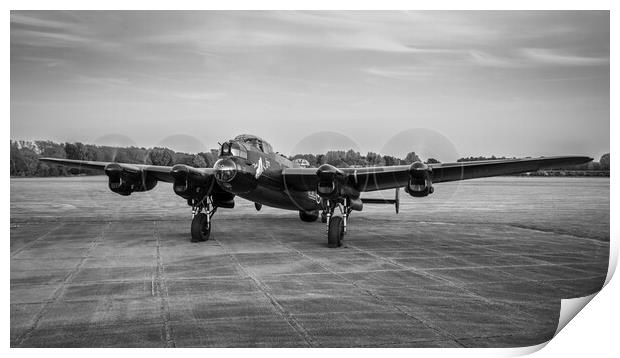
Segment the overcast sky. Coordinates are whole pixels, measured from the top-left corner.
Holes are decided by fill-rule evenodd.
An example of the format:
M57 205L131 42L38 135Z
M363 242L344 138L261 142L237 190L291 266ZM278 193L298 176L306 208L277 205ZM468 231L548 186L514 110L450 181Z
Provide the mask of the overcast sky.
M42 12L12 11L11 16L11 138L152 146L162 143L183 150L205 150L240 133L254 133L270 141L276 150L289 154L294 150L318 152L327 147L351 146L360 151L390 151L402 157L408 151L438 150L419 147L452 146L441 160L455 160L447 156L491 155L524 156L583 154L598 157L609 150L609 12L534 12L514 11L492 12L217 12Z

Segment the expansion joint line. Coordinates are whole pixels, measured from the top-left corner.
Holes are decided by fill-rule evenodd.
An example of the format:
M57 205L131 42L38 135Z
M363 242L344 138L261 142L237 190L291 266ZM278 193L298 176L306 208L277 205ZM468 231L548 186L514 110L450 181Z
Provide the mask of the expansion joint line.
M110 228L111 223L109 221L103 228L101 233L93 240L82 256L79 262L65 277L59 288L53 293L51 299L47 301L34 317L32 325L22 334L16 339L16 346L21 346L32 334L38 326L39 323L42 318L49 310L53 305L60 301L60 299L63 295L67 287L81 269L84 263L88 258L90 253L105 237L105 231ZM44 235L44 236L48 234L52 231L63 225L61 225Z
M486 303L493 303L489 299L476 293L469 290L464 286L449 280L445 278L434 275L424 270L420 270L410 267L408 267L388 258L380 256L371 252L364 250L352 245L347 245L350 247L358 251L369 255L390 264L397 266L406 271L414 272L425 277L445 283L450 286L460 289L466 292L470 297L478 299Z
M61 228L66 224L62 223L61 223L48 231L44 234L29 242L23 246L11 253L10 257L12 258L23 251L31 247L36 243L46 238L53 232Z
M443 282L447 283L448 285L459 289L467 293L471 297L482 301L488 304L495 304L503 307L510 311L522 314L524 313L516 309L512 305L500 302L495 302L483 296L472 291L462 284L451 281L445 278L434 275L424 270L420 270L405 266L395 261L358 248L352 245L347 246L356 250L367 254L391 264L402 268L407 271L414 272L423 276ZM515 320L508 318L511 323L518 324ZM531 317L532 316L526 313L525 314ZM458 345L462 343L457 341Z
M168 289L166 284L164 267L160 249L161 245L160 239L157 227L157 221L153 221L153 234L156 241L156 260L157 266L152 285L152 291L159 299L159 306L161 318L163 323L162 332L162 340L166 348L172 348L176 347L173 331L170 321L170 313L168 301Z
M360 286L356 282L346 278L346 277L339 273L334 271L320 262L306 255L302 252L279 240L273 235L271 235L272 239L284 246L294 251L299 255L309 260L318 265L325 270L349 283L358 290L367 295L380 302L384 305L388 306L399 313L404 315L408 318L420 323L429 329L440 335L445 337L457 344L463 346L454 336L425 322L425 321L407 312L398 306L386 301L381 297L375 294L373 291ZM356 248L355 248L355 250L362 251ZM348 248L351 245L347 244Z
M275 297L269 291L268 287L267 287L241 264L235 255L222 245L216 238L212 238L226 253L237 266L242 270L245 275L251 279L254 284L269 301L276 311L289 325L294 330L300 335L309 347L316 347L316 344L309 333L307 331L295 318L292 314L282 307Z

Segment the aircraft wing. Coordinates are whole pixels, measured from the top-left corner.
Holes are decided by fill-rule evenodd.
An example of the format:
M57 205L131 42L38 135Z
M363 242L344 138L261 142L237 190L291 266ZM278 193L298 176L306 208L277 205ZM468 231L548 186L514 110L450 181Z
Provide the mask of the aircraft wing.
M422 170L427 172L433 183L454 181L495 176L515 174L556 167L576 165L590 162L592 158L581 156L559 156L549 157L467 162L428 164L416 163L408 165L358 168L335 168L330 166L330 170L343 184L361 192L399 188L407 185L411 176ZM286 189L311 191L316 190L320 177L326 169L306 168L287 168L282 171L283 180Z
M101 170L103 172L108 164L116 164L123 169L132 172L144 171L151 177L160 181L174 183L174 178L172 175L172 167L164 166L159 166L139 164L116 163L110 162L87 161L52 158L39 158L40 161L49 163L58 164L74 168L81 169Z
M593 158L582 156L556 156L554 157L528 158L522 159L508 159L484 161L478 161L438 164L433 164L429 165L432 169L432 180L434 183L472 179L476 178L532 172L542 169L564 167L592 162Z

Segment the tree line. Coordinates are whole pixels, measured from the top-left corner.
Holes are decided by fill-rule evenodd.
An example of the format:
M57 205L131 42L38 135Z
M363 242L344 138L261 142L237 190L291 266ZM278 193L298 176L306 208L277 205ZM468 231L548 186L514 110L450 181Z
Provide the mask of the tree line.
M598 162L594 161L588 163L566 167L558 167L554 170L580 171L610 171L610 153L605 153L607 154L602 155ZM480 157L472 157L462 158L458 159L457 162L478 161L490 160L507 159L518 159L515 157L510 158L502 157L497 157L493 156L489 157L480 156Z
M408 153L404 159L387 155L383 156L373 152L369 152L365 155L351 149L347 151L340 150L334 151L329 151L324 154L297 154L288 158L292 160L301 159L306 159L311 167L317 167L323 164L330 164L339 167L356 167L379 166L389 166L406 164L410 164L416 161L421 161L420 157L414 152ZM431 158L426 163L438 163L438 161Z
M207 152L192 154L176 152L167 148L121 147L103 146L79 143L57 143L50 141L11 141L10 160L10 176L35 176L39 177L58 176L64 176L78 174L98 175L101 171L87 170L77 170L38 161L39 157L50 157L92 161L115 162L169 166L177 164L184 164L195 167L212 167L217 159L217 153Z
M39 157L50 157L92 161L115 162L169 166L177 164L183 164L195 167L212 167L218 157L218 150L193 154L174 151L168 148L122 147L104 146L79 143L58 143L51 141L17 141L11 140L10 161L10 176L32 176L36 177L65 176L79 174L96 175L102 172L90 170L79 170L38 162ZM323 164L329 164L339 167L355 167L378 166L407 165L422 159L414 152L410 152L402 159L397 157L370 152L364 155L353 150L343 151L329 151L323 154L298 154L287 158L292 159L306 159L311 167L317 167ZM602 156L599 162L593 162L570 168L560 168L571 170L609 170L609 153ZM458 162L464 161L506 159L505 157L477 157L459 158ZM424 163L439 163L437 159L429 158Z

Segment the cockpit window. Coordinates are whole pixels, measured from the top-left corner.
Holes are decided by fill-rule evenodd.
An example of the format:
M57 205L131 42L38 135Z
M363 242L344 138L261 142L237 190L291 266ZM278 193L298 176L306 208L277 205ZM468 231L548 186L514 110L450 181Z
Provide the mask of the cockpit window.
M250 135L238 135L234 140L257 149L263 152L268 153L272 153L272 146L258 137Z
M239 145L234 145L232 146L231 147L231 152L233 156L236 156L241 157L247 159L247 152L245 148L243 146Z
M229 143L223 143L221 147L220 156L224 156L231 155L230 148L230 147Z
M229 155L240 157L246 159L247 159L247 151L245 147L241 144L237 142L228 142L223 144L222 145L220 155L223 156L231 156Z

